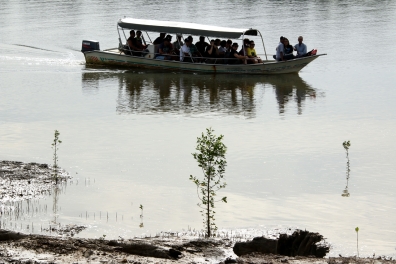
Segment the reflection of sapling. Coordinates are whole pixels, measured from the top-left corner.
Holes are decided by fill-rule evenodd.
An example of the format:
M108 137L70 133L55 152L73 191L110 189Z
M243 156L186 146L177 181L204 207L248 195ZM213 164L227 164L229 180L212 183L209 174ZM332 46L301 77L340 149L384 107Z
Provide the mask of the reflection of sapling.
M143 228L144 227L143 220L143 206L141 203L139 207L141 209L141 213L140 217L141 219L141 223L139 225L140 228Z
M139 208L141 209L141 213L140 217L143 218L143 206L140 204Z
M348 152L350 145L351 147L350 141L344 141L343 144L344 149L346 150L347 156L347 158L349 153Z
M217 191L225 187L226 183L222 181L224 176L225 168L227 164L225 157L227 147L222 143L223 135L217 137L213 134L213 130L210 128L206 130L206 134L202 133L201 137L197 139L197 145L196 149L198 152L192 154L194 158L198 163L198 166L202 169L204 176L203 181L194 176L190 175L190 179L196 184L197 188L198 198L202 203L197 205L202 209L201 212L204 217L204 226L206 230L206 237L210 237L214 234L212 232L218 230L214 222L215 218L214 217L215 211L213 210L215 201L214 197ZM227 202L226 197L224 197L218 201Z
M347 164L346 169L346 176L347 184L344 191L343 190L342 196L345 197L349 197L350 195L349 191L348 190L348 186L350 174L350 166L349 155L349 151L350 145L351 147L350 141L344 141L343 144L343 146L346 151Z
M59 130L55 130L53 143L51 144L53 149L54 149L53 160L53 177L56 183L58 183L58 157L57 153L59 144L60 144L63 142L59 140L59 135L61 134L57 131Z

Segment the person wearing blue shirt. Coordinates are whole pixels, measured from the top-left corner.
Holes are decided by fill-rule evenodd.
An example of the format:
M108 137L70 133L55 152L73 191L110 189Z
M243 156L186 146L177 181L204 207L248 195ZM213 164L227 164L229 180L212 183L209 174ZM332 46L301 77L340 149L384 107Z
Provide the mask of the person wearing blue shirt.
M294 50L298 52L297 53L296 57L303 57L307 55L307 47L303 42L302 44L303 38L304 37L300 36L299 35L298 40L299 43L294 46Z

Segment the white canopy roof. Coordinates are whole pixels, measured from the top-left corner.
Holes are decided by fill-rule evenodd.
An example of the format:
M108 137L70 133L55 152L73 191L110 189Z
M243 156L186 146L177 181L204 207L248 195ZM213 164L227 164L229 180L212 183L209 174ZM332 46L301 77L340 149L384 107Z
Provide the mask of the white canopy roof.
M242 29L212 26L190 23L170 21L166 21L150 20L143 19L123 18L118 21L118 25L122 28L138 30L156 32L171 33L175 34L179 33L182 34L197 35L226 38L236 39L245 33L245 35L257 35L257 30L253 29Z

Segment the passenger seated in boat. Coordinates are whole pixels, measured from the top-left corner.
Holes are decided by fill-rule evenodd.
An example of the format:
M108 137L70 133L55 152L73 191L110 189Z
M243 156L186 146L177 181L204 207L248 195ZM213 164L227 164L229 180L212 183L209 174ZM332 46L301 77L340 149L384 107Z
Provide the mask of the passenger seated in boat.
M220 58L217 62L217 63L224 64L225 62L224 58L225 58L227 50L226 48L227 42L228 41L224 40L220 42L220 47L218 49L218 58Z
M304 37L300 36L298 38L298 45L297 43L294 47L294 51L297 51L297 56L296 54L297 59L299 57L303 57L307 56L307 47L303 42L302 44L303 38Z
M228 39L226 42L226 48L228 51L231 50L232 46L232 42L233 43L231 39Z
M215 39L215 46L219 49L221 41L220 39Z
M280 41L276 49L276 55L272 56L278 61L285 61L284 56L285 52L284 54L284 46L283 41L284 43L284 38L282 35L280 38Z
M165 39L168 39L170 43L170 44L172 47L173 50L172 38L174 37L171 35L167 35Z
M207 63L215 63L218 56L218 49L215 44L215 40L212 39L209 46L207 46L206 51L206 55L209 59L206 60Z
M125 49L124 47L124 53L128 55L141 56L143 55L142 51L143 51L148 47L145 45L140 44L135 37L135 31L133 30L130 31L130 36L127 41L128 45ZM132 50L132 55L131 53Z
M250 42L250 46L246 49L246 53L249 58L247 61L249 64L253 64L262 63L262 62L261 58L258 57L256 52L255 49L255 44L253 40L251 41Z
M179 54L180 53L180 49L184 44L182 40L182 36L181 34L177 34L176 37L177 38L175 42L173 42L173 49L176 54Z
M143 45L142 33L139 29L137 32L136 30L136 37L135 37L138 42Z
M185 41L184 45L181 47L180 52L180 61L187 62L192 62L191 57L192 57L190 51L190 46L192 42L191 39L186 38Z
M219 46L218 51L219 57L223 58L224 57L227 50L226 45L227 45L227 41L224 40L220 42L220 48Z
M228 58L232 47L232 40L228 39L226 43L226 52L225 57Z
M195 45L200 53L201 55L205 55L205 51L207 46L209 46L209 44L205 41L205 37L204 36L200 36L199 41L195 43Z
M156 59L163 60L171 60L172 58L173 51L171 41L171 36L168 35L165 39L164 37L163 43L159 45L159 53L156 57Z
M292 45L290 45L289 40L286 38L284 38L284 43L283 41L284 47L284 59L287 60L294 59L293 50L294 50Z
M201 53L200 53L198 49L193 43L193 38L194 37L190 36L188 38L191 42L190 47L189 45L190 51L191 56L192 55L194 63L195 62L202 62L203 57Z
M228 64L242 64L240 63L246 64L247 62L246 63L247 56L241 55L239 55L237 50L238 48L238 44L233 42L232 47L230 54L230 60L228 60Z
M155 39L153 43L155 45L161 44L163 41L166 35L166 33L160 33L160 36Z
M241 55L246 56L246 50L250 45L250 40L247 38L246 37L243 41L243 46L239 52L238 54Z

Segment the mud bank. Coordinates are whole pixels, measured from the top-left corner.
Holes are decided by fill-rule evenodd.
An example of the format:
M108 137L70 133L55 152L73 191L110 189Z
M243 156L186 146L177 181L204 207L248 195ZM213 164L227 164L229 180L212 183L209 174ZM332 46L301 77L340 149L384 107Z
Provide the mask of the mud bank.
M26 163L15 161L5 161L3 159L0 163L0 204L5 205L14 202L36 198L48 194L55 185L54 176L53 177L54 172L53 168L48 164L30 163ZM59 168L55 171L57 172L58 183L71 178L67 172Z
M271 254L251 253L237 257L233 252L234 243L227 239L192 239L177 237L167 239L161 238L121 240L83 239L64 237L53 237L37 235L27 235L4 230L0 230L0 263L130 263L141 264L156 263L160 264L177 263L189 264L196 263L214 263L218 264L235 263L245 264L292 263L363 263L396 263L394 260L379 259L347 257L331 258L293 257Z

